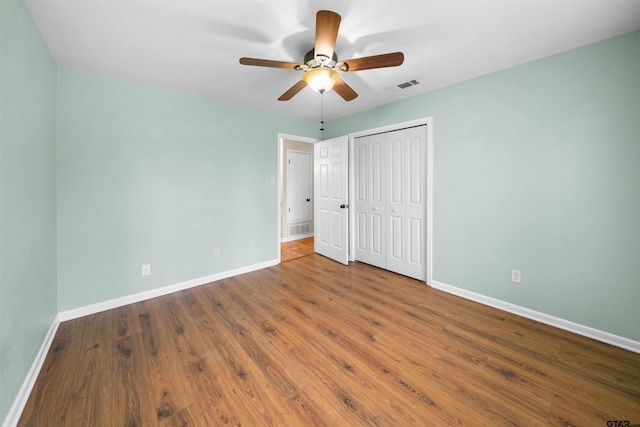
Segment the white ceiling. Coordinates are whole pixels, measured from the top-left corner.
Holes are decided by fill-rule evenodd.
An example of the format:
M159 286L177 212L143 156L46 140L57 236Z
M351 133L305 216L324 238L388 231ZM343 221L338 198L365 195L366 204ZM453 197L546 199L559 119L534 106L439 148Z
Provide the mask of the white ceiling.
M332 10L343 16L335 51L341 60L398 51L405 52L405 63L399 67L343 74L343 79L360 94L354 101L347 102L331 91L324 95L325 119L333 119L614 36L640 29L640 1L601 0L597 1L571 0L449 1L407 0L382 1L254 0L25 0L56 62L65 66L205 96L288 115L318 120L320 115L320 95L307 88L288 102L276 101L279 96L301 78L301 72L239 65L238 59L243 56L301 63L305 53L313 47L315 31L315 13L322 8ZM420 84L402 91L393 91L388 88L412 79L420 80Z

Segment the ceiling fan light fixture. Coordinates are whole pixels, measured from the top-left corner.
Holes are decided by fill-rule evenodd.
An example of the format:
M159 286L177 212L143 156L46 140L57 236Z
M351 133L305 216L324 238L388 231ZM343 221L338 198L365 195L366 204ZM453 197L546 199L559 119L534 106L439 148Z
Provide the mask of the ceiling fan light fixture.
M287 101L308 86L321 94L332 89L347 102L354 99L359 95L341 78L340 73L399 66L404 62L404 53L396 52L351 59L339 62L335 49L341 18L339 14L328 10L319 10L316 15L316 30L314 47L305 54L303 63L298 64L290 62L243 57L239 59L242 65L247 65L285 69L303 72L302 78L278 98L279 101Z
M340 79L339 73L335 70L327 68L318 68L320 69L315 69L305 72L302 78L312 89L320 93L331 90L336 82Z

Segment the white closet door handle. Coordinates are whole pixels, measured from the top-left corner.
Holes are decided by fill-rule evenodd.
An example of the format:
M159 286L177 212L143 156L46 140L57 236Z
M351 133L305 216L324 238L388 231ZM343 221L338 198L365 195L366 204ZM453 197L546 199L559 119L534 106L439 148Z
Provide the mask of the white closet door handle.
M377 207L373 207L372 210L376 211L379 209Z
M399 211L397 210L399 209L393 209L392 212L394 212L394 213Z

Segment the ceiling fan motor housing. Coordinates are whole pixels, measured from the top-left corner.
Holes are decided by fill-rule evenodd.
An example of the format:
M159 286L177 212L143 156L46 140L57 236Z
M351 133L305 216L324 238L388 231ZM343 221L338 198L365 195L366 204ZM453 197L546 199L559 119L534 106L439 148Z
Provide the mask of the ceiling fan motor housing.
M309 69L320 68L329 68L334 69L338 61L337 54L334 52L331 59L327 57L323 56L318 56L316 59L315 53L315 49L312 49L304 55L304 63Z

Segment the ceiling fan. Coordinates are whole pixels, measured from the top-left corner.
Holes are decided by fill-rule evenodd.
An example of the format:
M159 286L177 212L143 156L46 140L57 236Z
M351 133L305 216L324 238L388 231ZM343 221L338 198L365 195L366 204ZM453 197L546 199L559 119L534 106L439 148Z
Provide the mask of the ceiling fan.
M302 79L295 84L278 98L279 102L289 100L307 86L321 93L332 89L346 101L354 100L358 95L350 86L341 79L339 73L398 66L402 64L404 60L403 52L397 52L358 58L343 61L339 61L337 55L334 50L338 34L341 16L334 12L326 10L319 10L316 16L316 31L314 48L305 55L302 64L287 62L243 57L239 59L241 64L247 65L287 69L304 72Z

